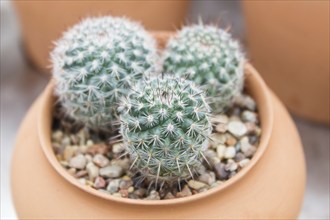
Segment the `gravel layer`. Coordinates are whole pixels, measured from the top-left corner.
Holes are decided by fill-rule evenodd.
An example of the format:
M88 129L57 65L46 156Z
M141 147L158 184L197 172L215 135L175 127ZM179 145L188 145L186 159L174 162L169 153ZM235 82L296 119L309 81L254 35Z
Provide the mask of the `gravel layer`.
M166 183L161 183L156 186L145 179L137 172L130 170L131 162L125 153L122 143L116 143L110 144L109 141L92 134L85 128L78 129L78 131L71 131L58 123L53 127L52 139L53 149L60 164L82 184L113 196L125 198L151 200L173 199L193 195L217 186L223 183L234 176L248 164L257 150L260 138L261 132L256 105L253 99L250 96L244 95L235 100L235 105L225 113L212 117L213 131L208 149L204 153L206 159L194 179L187 180L176 184L170 185Z

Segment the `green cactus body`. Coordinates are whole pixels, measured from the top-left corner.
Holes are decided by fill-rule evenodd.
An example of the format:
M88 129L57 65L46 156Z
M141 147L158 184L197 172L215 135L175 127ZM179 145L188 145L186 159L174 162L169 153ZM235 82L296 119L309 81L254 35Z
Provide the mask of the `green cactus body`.
M163 68L164 72L175 73L181 76L186 76L207 91L210 98L209 103L214 113L222 112L227 106L231 104L232 99L241 92L243 86L244 76L243 66L245 58L237 41L233 40L228 32L211 25L204 25L200 24L183 28L178 34L169 41L163 55Z
M203 151L207 148L208 138L212 128L209 118L209 107L205 100L202 90L196 87L193 82L167 75L167 76L152 77L141 84L124 99L119 108L121 115L121 131L127 151L133 161L132 166L142 173L146 177L156 182L160 181L167 182L176 182L193 176L196 170L201 164L203 157Z
M136 81L142 77L143 73L151 71L156 59L156 47L155 42L151 36L145 31L141 25L132 22L124 18L104 17L90 18L84 20L67 31L60 40L56 42L56 46L51 55L53 66L53 74L56 84L55 92L58 96L66 113L78 122L85 124L87 127L98 130L113 128L113 124L118 118L117 109L119 99L123 96L127 95L129 90Z

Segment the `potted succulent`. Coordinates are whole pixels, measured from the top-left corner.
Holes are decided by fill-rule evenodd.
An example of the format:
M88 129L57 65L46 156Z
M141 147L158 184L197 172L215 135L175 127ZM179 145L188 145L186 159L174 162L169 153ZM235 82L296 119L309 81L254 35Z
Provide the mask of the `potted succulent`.
M58 38L63 30L77 22L86 15L93 16L97 16L110 13L114 16L125 16L140 21L150 30L173 30L178 27L184 22L189 4L189 0L172 1L174 0L163 0L151 1L147 0L131 1L105 1L101 0L87 1L42 1L33 1L13 1L22 29L22 39L29 61L38 69L48 73L50 64L48 56L53 47L52 42Z
M299 116L315 121L329 124L330 120L329 88L330 86L329 71L329 1L243 1L243 8L246 19L247 31L247 44L252 62L261 73L266 82L278 95L287 107L291 111ZM283 81L284 76L286 80Z
M226 32L216 27L199 24L184 28L177 33L152 33L156 40L139 25L124 18L101 17L87 19L67 31L57 43L52 55L54 78L26 116L18 135L13 161L12 184L15 207L20 218L110 219L201 218L215 219L224 218L296 218L299 213L305 186L305 164L299 136L290 117L276 97L272 94L253 67L247 63L238 43ZM156 41L162 50L157 54ZM290 193L284 205L282 198ZM33 174L23 186L21 183Z

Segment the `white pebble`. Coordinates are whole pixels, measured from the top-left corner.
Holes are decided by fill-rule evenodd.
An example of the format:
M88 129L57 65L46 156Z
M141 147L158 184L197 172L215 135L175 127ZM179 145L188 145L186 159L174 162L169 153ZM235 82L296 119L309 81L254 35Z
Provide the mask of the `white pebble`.
M256 123L257 121L257 117L256 113L246 110L242 113L242 120L246 122L251 122Z
M244 167L250 162L250 159L246 159L248 158L244 159L239 162L238 161L239 166L243 168Z
M87 173L88 171L89 178L90 180L94 180L99 174L99 168L96 166L91 162L89 162L86 167Z
M93 162L98 166L100 167L104 167L108 165L109 161L110 160L103 155L101 154L96 154L93 158Z
M112 146L112 152L116 154L118 154L124 151L125 149L125 147L123 143L118 143L113 145Z
M193 189L198 190L206 186L206 185L205 183L194 180L189 180L188 183L189 187Z
M117 165L111 165L100 169L99 172L100 175L104 177L115 178L120 177L123 173L123 168Z
M92 140L88 140L86 144L89 148L91 146L95 144L94 143Z
M252 146L249 142L248 137L243 137L240 141L240 147L242 152L244 153L248 152L251 148Z
M224 156L226 149L227 148L223 145L218 145L216 151L217 149L217 154L218 158L222 159Z
M236 153L235 147L231 146L229 147L227 147L225 151L224 156L226 159L230 159L235 157Z
M247 129L245 125L245 124L240 121L231 121L230 123L229 121L228 128L229 132L234 135L234 136L239 138L240 137L246 134L247 133Z
M109 193L114 193L118 191L119 190L119 186L121 181L120 179L113 179L115 180L111 180L108 185L107 187L107 191L111 192Z
M70 159L69 163L70 167L71 167L79 169L84 169L86 165L87 161L85 157L84 156L80 154L81 155L78 155Z

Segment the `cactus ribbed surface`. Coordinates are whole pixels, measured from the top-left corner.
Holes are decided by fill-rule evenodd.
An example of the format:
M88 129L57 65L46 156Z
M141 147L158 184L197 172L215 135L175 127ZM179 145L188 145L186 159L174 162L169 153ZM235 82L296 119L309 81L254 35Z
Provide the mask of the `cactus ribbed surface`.
M196 170L201 164L203 157L203 152L207 147L208 141L208 137L212 129L209 117L209 106L205 101L204 92L192 82L172 75L162 75L164 76L151 77L140 83L122 102L119 108L119 112L121 112L121 133L123 137L126 149L133 162L131 165L152 181L156 182L178 182L193 176Z
M108 17L87 18L64 33L62 38L56 42L56 46L51 55L53 66L53 74L56 84L55 90L61 102L66 113L78 122L85 124L87 127L98 130L103 129L113 128L112 123L118 119L117 109L120 98L128 94L129 89L146 73L152 70L156 60L156 47L154 39L144 30L142 26L125 18L117 18L108 16Z
M210 99L209 103L214 113L222 112L226 107L230 105L233 98L241 92L243 86L244 76L243 66L245 60L244 55L237 41L233 40L230 34L226 31L211 25L198 24L192 26L184 27L177 35L170 39L163 55L163 68L164 72L173 73L182 76L188 75L188 78L192 80L197 84L202 86L208 93Z

